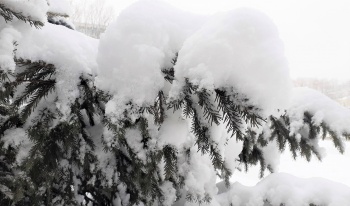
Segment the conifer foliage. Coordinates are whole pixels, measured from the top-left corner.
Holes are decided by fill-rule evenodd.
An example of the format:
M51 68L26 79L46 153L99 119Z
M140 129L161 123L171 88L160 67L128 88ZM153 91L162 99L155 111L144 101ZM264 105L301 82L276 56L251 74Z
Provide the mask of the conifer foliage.
M227 135L227 143L231 138L244 143L237 161L248 170L251 165L260 164L262 177L266 168L273 172L274 168L265 160L263 148L271 142L276 142L281 153L288 146L294 157L301 156L309 160L313 154L322 158L315 143L319 135L330 137L340 152L344 151L341 139L350 137L347 133L340 134L325 122L317 123L313 122L314 112L304 111L301 125L297 131L292 130L290 110L279 116L273 115L266 116L260 107L251 103L248 97L233 86L209 89L196 84L189 76L182 79L175 76L175 67L177 63L178 54L171 60L172 68L162 68L165 86L170 86L177 81L184 82L177 97L170 97L166 88L160 89L152 104L140 106L131 100L125 104L125 109L115 121L106 113L106 105L113 97L106 91L96 88L94 74L82 73L75 86L79 94L64 107L69 108L69 114L62 112L59 100L58 66L49 61L24 59L17 55L15 50L12 55L16 65L14 72L0 67L0 205L170 205L183 196L189 201L200 204L211 202L214 194L209 190L198 191L189 189L187 173L196 160L195 156L208 157L213 170L228 185L233 172L223 155L222 147L212 135L212 128L224 125ZM168 143L163 144L158 140L157 131L161 131L169 118L174 115L181 116L181 121L190 123L189 133L194 137L194 141L180 148ZM0 17L9 23L16 18L40 29L44 24L14 11L0 3Z
M15 18L16 18L25 22L27 22L32 26L36 26L34 27L39 28L44 25L41 21L31 19L30 17L25 15L20 12L15 11L7 7L4 3L0 3L0 14L4 19L7 22L11 21Z

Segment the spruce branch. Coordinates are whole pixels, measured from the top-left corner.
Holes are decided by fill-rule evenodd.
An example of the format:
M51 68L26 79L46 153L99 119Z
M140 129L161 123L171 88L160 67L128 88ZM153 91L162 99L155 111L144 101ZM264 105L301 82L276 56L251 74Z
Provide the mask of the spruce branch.
M92 116L96 113L95 109L95 105L99 103L94 96L96 95L94 91L88 86L89 82L88 80L83 78L84 77L80 77L81 82L80 83L79 87L81 88L82 94L83 103L81 104L80 109L85 109L87 116L88 116L90 125L93 126L95 125L94 117ZM97 107L98 109L98 106ZM84 126L85 128L85 125Z
M23 125L24 124L22 120L19 116L19 115L16 114L11 116L7 119L2 124L1 122L0 129L0 137L4 135L5 131L13 127L19 127Z
M183 112L185 116L192 119L191 131L196 137L196 145L198 146L198 150L203 154L209 153L213 164L214 168L220 171L227 185L229 185L229 179L232 174L230 170L226 167L222 157L217 149L216 145L211 138L209 134L209 128L201 123L201 121L199 118L198 112L189 94L197 88L193 86L187 81L188 89L185 94L184 101L184 107ZM201 97L203 101L209 101L207 94L203 93L206 92L202 90ZM198 104L201 106L201 104L209 110L211 107L207 106L210 104L208 102L206 103L202 102ZM214 118L218 117L213 115L215 112L211 111Z
M95 144L91 136L87 130L86 131L87 126L85 123L81 110L86 108L82 105L84 105L84 103L81 105L78 100L77 98L75 102L71 107L71 110L73 114L75 114L76 117L72 119L77 128L79 128L80 132L80 133L82 136L87 145L93 150L95 149ZM91 123L91 119L90 122L90 124L92 127ZM94 123L93 121L92 123Z
M196 137L196 143L198 147L199 150L204 154L209 152L209 148L210 144L209 140L210 140L209 134L209 130L207 126L203 126L200 121L198 114L198 112L190 95L192 94L192 90L193 88L191 84L187 82L186 87L184 90L184 97L182 101L183 107L183 115L187 118L191 118L192 120L191 131Z
M55 74L56 70L55 66L52 64L47 63L41 60L37 61L26 60L21 58L17 59L15 57L15 61L18 68L23 71L16 74L16 82L20 83L24 82L33 81L37 81L49 79Z
M175 79L175 73L174 66L176 65L178 56L178 53L176 53L174 58L171 60L171 64L174 65L170 68L166 69L162 69L162 73L165 75L164 78L164 79L170 83L172 83Z
M177 150L173 147L170 145L165 145L167 146L163 147L163 156L165 164L164 168L165 174L165 179L168 180L172 179L176 176L177 170Z
M253 142L251 138L247 137L245 137L243 143L243 148L240 154L239 155L239 159L240 163L244 164L245 168L246 173L247 172L250 165L255 165L258 163L260 163L260 177L261 179L264 175L264 171L265 171L267 167L263 154L262 150Z
M272 116L270 116L271 126L270 128L272 132L270 138L270 140L274 140L275 138L277 139L276 141L278 145L280 151L283 152L285 149L287 139L289 139L289 128L286 127L285 123L282 118L278 119L276 117Z
M141 142L143 143L143 147L144 149L148 149L149 148L148 143L148 142L151 138L151 137L148 131L148 122L146 118L141 117L139 120L139 129L141 132L142 139Z
M169 68L171 69L162 69L162 73L165 75L164 78L164 79L170 83L171 83L175 80L174 73L175 73L174 68Z
M30 16L26 16L21 12L17 12L12 10L5 5L6 4L0 3L0 16L2 16L5 20L7 22L11 21L15 18L16 18L27 23L27 22L32 26L36 27L38 29L45 25L43 24L45 23L41 23L43 22L37 20L33 20Z
M300 145L300 154L303 158L304 156L308 162L310 162L312 153L311 146L309 144L307 139L305 138L301 138L299 145Z
M160 125L163 123L166 116L165 115L165 110L166 102L165 97L163 91L159 91L158 94L158 95L154 103L153 107L146 108L148 109L146 110L154 116L154 120L155 124Z
M13 76L13 73L10 71L6 71L6 72L0 69L0 82L3 83L7 81L7 80L10 81L9 76L9 74Z
M230 101L230 97L227 95L225 91L217 89L215 89L216 97L215 101L219 102L218 103L218 108L223 114L223 120L225 124L226 122L226 127L229 134L231 131L231 136L237 134L236 137L242 136L241 128L240 128L242 124L241 116L237 106L232 103L234 102Z
M212 143L210 146L210 154L213 166L214 166L214 168L220 171L220 173L219 177L223 179L224 179L226 187L229 187L230 183L230 181L229 180L232 175L232 171L228 168L227 168L226 164L217 147L218 146Z
M308 133L309 137L307 138L312 139L313 139L317 138L317 134L321 133L320 132L320 127L316 125L315 126L312 119L312 115L308 112L306 112L305 111L303 120L306 125L308 125L308 129L309 129Z
M208 193L205 193L203 198L201 195L195 194L194 193L190 191L191 192L187 192L186 196L186 200L190 202L194 202L199 204L197 205L207 204L211 202L212 198Z
M321 123L321 124L323 135L323 139L325 139L327 137L331 138L332 141L335 147L336 148L337 148L340 153L343 154L345 151L344 145L342 141L340 135L339 137L338 133L330 129L330 127L324 122ZM348 134L344 134L345 136Z
M64 15L54 15L50 12L48 12L48 18L47 18L49 23L53 24L58 25L64 26L69 29L74 30L74 28L68 23L67 22L67 21L62 18L67 17L68 17L67 15L63 16ZM56 17L58 16L59 18Z
M49 95L55 88L55 80L44 80L46 81L36 82L31 82L26 88L23 94L20 96L14 101L14 105L19 107L26 103L27 103L24 107L24 108L21 112L21 118L25 120L26 119L27 119L34 110L40 101L42 99ZM28 99L28 104L27 102Z
M210 122L211 126L213 122L217 125L219 125L220 124L221 116L217 110L212 107L214 107L210 100L210 96L209 92L205 89L201 89L200 91L196 92L197 95L199 100L198 103L204 110L204 117Z
M50 78L55 74L55 69L54 65L45 63L44 61L39 61L33 62L29 60L19 59L15 59L15 60L19 67L24 70L16 75L16 79L13 84L16 86L25 83L27 84L25 89L23 93L14 101L14 105L18 107L25 105L21 113L21 117L24 119L27 119L31 113L37 106L41 99L45 98L50 93L54 91L56 81Z
M11 79L13 78L14 74L10 71L6 71L6 72L0 69L0 104L4 104L6 105L10 103L10 99L13 97L14 89L13 81Z
M289 144L290 150L290 151L292 154L294 159L296 159L297 155L297 151L300 149L299 144L296 138L296 134L290 135L288 133L290 130L290 119L288 115L286 114L285 114L280 117L280 119L282 128L284 137L286 137Z

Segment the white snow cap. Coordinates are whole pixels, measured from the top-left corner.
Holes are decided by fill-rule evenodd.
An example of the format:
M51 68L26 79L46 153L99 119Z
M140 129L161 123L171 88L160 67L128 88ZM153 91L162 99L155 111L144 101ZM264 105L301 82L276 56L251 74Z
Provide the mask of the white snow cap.
M288 93L291 86L287 61L284 55L284 47L278 35L278 31L273 23L267 16L260 12L250 9L237 9L230 12L219 14L212 17L212 20L207 23L193 35L185 41L184 45L180 51L177 64L175 67L175 77L181 83L185 77L189 78L191 82L208 89L224 87L228 88L233 87L240 93L247 95L251 102L269 113L272 110L283 109L288 101ZM177 95L178 93L175 88L173 95Z
M63 15L67 15L69 16L72 12L69 2L66 0L48 0L49 6L49 7L48 11L53 13Z
M109 91L112 95L117 95L119 100L114 104L122 105L131 100L139 106L150 104L154 101L159 91L164 85L164 80L161 69L166 67L170 67L171 60L180 49L184 41L193 30L201 24L201 20L196 16L174 8L164 2L155 0L145 0L136 3L121 12L117 20L108 27L105 34L101 36L97 61L99 65L99 72L96 85L100 88Z

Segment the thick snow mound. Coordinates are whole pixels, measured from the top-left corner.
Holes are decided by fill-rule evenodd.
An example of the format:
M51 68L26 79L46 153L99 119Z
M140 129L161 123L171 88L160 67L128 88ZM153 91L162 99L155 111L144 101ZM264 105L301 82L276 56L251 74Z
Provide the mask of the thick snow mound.
M146 0L138 2L121 12L117 20L108 27L105 34L101 37L98 56L99 72L99 76L97 80L97 86L108 91L112 94L117 94L121 102L124 103L131 100L139 106L153 102L159 90L163 87L164 79L161 70L162 68L171 67L170 63L176 52L181 48L182 44L189 34L200 24L201 20L197 18L193 15L174 8L161 1L156 1Z
M321 178L300 178L284 173L278 173L270 175L253 187L247 187L237 183L232 184L230 190L217 196L217 200L219 201L221 206L229 206L231 202L234 206L263 206L266 199L271 205L281 205L283 202L285 206L307 206L311 203L315 205L340 206L346 206L350 205L350 188L343 184L334 182Z
M55 65L57 67L68 67L72 69L68 73L85 71L87 73L93 73L97 66L96 60L98 41L81 33L68 29L64 27L51 24L47 24L40 29L31 29L29 31L23 29L22 31L26 33L18 44L16 55L19 57L35 61L42 60Z
M290 85L289 71L287 61L284 55L284 48L276 27L271 20L265 15L257 11L249 9L238 9L227 13L216 15L194 34L186 40L179 54L178 62L175 68L175 77L181 82L185 77L190 79L194 83L202 87L209 89L225 87L234 87L237 91L246 95L250 99L253 104L257 105L268 112L277 108L283 109L288 101L288 95L291 84ZM173 96L177 94L174 90Z
M315 90L308 88L302 87L292 89L292 95L290 108L288 110L292 121L297 121L303 119L304 112L308 111L314 115L313 120L314 123L317 124L324 122L334 131L341 135L344 133L350 133L350 110L342 106L328 97L321 93ZM292 124L296 127L301 124L294 123ZM297 131L298 127L293 130Z

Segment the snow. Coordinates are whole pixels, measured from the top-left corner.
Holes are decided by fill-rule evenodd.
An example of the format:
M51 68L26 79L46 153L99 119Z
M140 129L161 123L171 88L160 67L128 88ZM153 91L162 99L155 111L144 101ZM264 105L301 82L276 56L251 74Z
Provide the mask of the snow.
M164 203L163 201L162 205L167 206L172 206L173 202L175 202L176 198L176 192L175 188L174 188L172 183L168 181L165 181L160 187L164 196Z
M175 76L178 81L174 84L183 84L185 77L189 78L191 82L202 88L213 90L214 84L216 88L228 88L232 87L238 92L247 96L253 105L257 105L268 114L276 110L285 108L288 101L288 95L290 88L290 81L287 61L284 55L284 49L276 28L270 19L265 15L257 11L249 9L238 9L230 12L215 15L189 38L185 42L179 53L178 61L175 67ZM182 87L175 87L171 94L175 96L180 92L177 89Z
M215 195L217 193L217 189L215 185L216 183L216 172L211 164L211 160L208 154L202 155L198 152L197 148L193 147L190 155L191 157L189 162L183 162L179 167L179 173L185 177L185 184L184 189L195 196L193 197L195 198L199 197L199 199L203 199L207 193L211 196Z
M279 168L279 172L271 175L266 174L263 179L259 179L259 166L251 166L248 173L244 172L236 171L231 179L232 184L229 190L224 186L224 182L219 182L217 186L219 190L218 195L214 197L222 206L226 206L231 201L237 203L238 206L243 205L250 205L254 206L259 205L272 206L268 204L263 205L263 200L269 196L270 202L275 201L273 205L279 205L278 200L285 203L291 201L290 205L306 205L313 200L313 203L317 205L349 205L350 180L349 176L350 168L346 166L350 157L350 152L346 151L344 155L340 155L338 151L334 148L333 143L329 140L325 140L319 144L327 150L327 156L323 158L322 162L313 158L310 163L303 159L299 158L295 161L292 157L292 154L288 151L284 152L281 156ZM184 199L182 202L176 204L177 206L184 205ZM350 143L346 142L349 147Z
M108 27L105 34L101 38L99 48L99 52L97 60L99 65L98 77L96 83L98 87L111 93L118 96L118 101L110 103L116 104L120 111L124 110L125 104L131 100L135 105L142 106L152 104L158 93L164 86L164 78L160 69L170 67L170 61L180 49L185 39L200 23L197 17L191 14L183 12L172 7L160 1L140 1L122 12L119 16L117 20ZM116 116L122 116L117 111Z
M29 26L22 28L23 38L18 43L16 54L18 58L28 59L32 61L37 61L42 60L47 63L55 65L56 71L56 84L58 99L57 106L64 116L69 116L70 112L69 105L78 97L79 93L77 86L80 81L79 77L83 74L93 74L97 66L96 60L98 41L85 35L61 26L49 24L47 24L40 29L28 28Z
M66 0L48 0L49 6L48 12L65 16L66 15L70 16L72 12L72 10L68 1Z
M266 165L274 171L278 171L280 163L280 158L281 154L278 148L278 145L276 140L272 141L270 141L266 146L261 148L261 150L262 150Z
M5 71L9 71L13 72L15 68L15 63L13 57L13 52L15 48L14 43L15 41L21 37L21 34L15 29L11 26L5 26L5 28L1 29L0 32L0 43L1 41L0 48L0 68L4 70ZM1 19L0 21L0 26L1 24Z
M46 22L46 12L47 14L48 6L46 0L2 0L1 3L5 5L5 6L13 11L20 13L25 16L28 17L33 20L44 22Z
M219 201L221 206L228 206L231 204L239 206L263 206L266 199L272 205L279 205L283 203L287 206L302 205L308 205L312 203L316 205L341 206L349 205L350 201L349 199L350 191L349 187L340 183L336 183L322 178L299 178L289 174L283 173L276 173L270 175L253 187L248 187L244 186L239 183L235 183L231 185L231 190L218 196Z
M97 66L95 59L97 52L98 41L81 33L73 31L64 27L50 24L46 24L42 29L32 29L26 32L26 36L18 43L17 56L28 59L33 61L42 60L55 65L61 68L67 67L71 68L69 72L70 74L74 72L79 73L85 72L88 73L93 73Z
M11 129L6 131L1 139L4 143L3 148L8 148L10 145L15 148L18 148L18 153L16 157L16 162L19 164L26 158L28 157L30 150L30 149L33 145L33 144L29 139L27 135L25 130L21 128L14 128L16 129Z
M280 167L279 171L289 173L299 177L307 178L316 177L321 177L329 179L329 180L342 183L350 187L350 178L348 174L350 173L350 167L348 167L348 162L350 157L350 153L349 149L346 150L344 154L340 154L338 150L334 147L332 141L328 139L324 140L326 141L321 141L318 145L326 150L326 154L320 162L317 158L313 158L310 162L302 158L298 158L297 160L293 160L290 153L286 152L281 155L281 160ZM348 142L344 142L347 148L350 148L350 142L346 141Z
M143 150L142 136L140 130L136 129L127 129L125 133L125 138L129 146L130 144L131 148L138 158L143 161L146 162L147 158L146 152L147 151Z
M191 138L189 132L189 127L188 122L184 120L180 111L178 111L174 113L173 114L170 110L167 114L168 118L166 118L160 129L159 134L159 145L163 145L170 144L176 147L177 148L182 148L186 143L187 142L191 140Z
M291 153L288 150L281 154L279 168L278 172L283 173L287 173L296 177L301 181L307 180L316 177L320 177L324 180L332 181L335 186L338 182L343 189L345 184L348 191L350 187L350 176L349 178L350 167L347 166L350 157L350 153L347 149L342 156L339 152L333 145L331 140L326 139L325 141L320 142L320 146L326 150L327 154L320 162L318 159L314 158L309 162L303 158L298 158L294 160ZM264 179L259 179L259 174L260 166L251 166L248 172L240 171L236 170L232 177L230 181L235 184L236 186L238 183L242 184L242 188L252 188L261 181L263 181L268 175L266 172ZM216 186L220 187L219 188L219 194L228 190L224 187L222 182ZM335 199L337 196L336 194L328 195L323 193L323 196ZM313 195L306 190L300 189L300 190L311 195ZM350 143L346 142L347 147L349 147ZM348 197L347 202L348 200L347 206L350 202L350 200ZM230 187L233 189L233 186Z
M115 170L114 169L116 165L113 152L104 150L104 146L101 140L100 135L103 134L104 139L102 140L107 142L109 147L114 146L116 140L113 138L114 136L111 131L108 130L102 127L101 122L97 121L95 126L89 128L88 130L93 138L95 147L95 153L97 160L97 162L96 169L100 168L104 169L101 171L106 178L102 183L102 184L110 186L114 184L112 183L117 183L118 179L118 175L117 175Z

